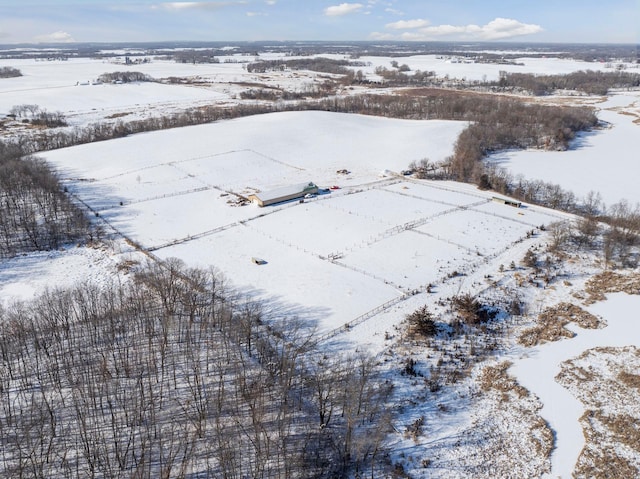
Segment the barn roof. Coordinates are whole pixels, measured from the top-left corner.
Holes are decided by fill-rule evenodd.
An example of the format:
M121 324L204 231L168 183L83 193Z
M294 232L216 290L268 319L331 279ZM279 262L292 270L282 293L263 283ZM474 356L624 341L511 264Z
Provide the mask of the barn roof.
M300 184L283 187L267 191L260 192L253 195L265 203L282 198L288 197L294 195L304 193L310 190L317 190L317 186L312 182L309 182Z

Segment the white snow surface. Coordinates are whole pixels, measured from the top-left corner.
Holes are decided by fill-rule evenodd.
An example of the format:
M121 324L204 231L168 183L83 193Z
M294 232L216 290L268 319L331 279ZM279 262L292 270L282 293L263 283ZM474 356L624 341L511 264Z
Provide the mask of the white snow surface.
M600 104L599 119L607 123L602 129L579 134L568 151L556 152L537 150L513 151L494 154L488 160L498 164L516 175L521 175L528 179L537 179L557 184L581 197L585 196L591 191L600 192L606 205L611 205L625 199L633 204L640 202L640 190L637 185L640 174L640 158L637 154L640 150L640 91L615 94L610 100Z
M528 247L542 239L524 239L531 229L564 216L531 205L519 210L490 202L491 193L480 192L470 185L420 181L379 174L384 171L399 172L412 161L427 157L436 162L449 155L464 123L439 121L419 122L320 112L271 114L194 127L152 133L49 152L43 156L57 166L68 188L123 234L147 247L162 247L154 252L160 258L176 256L195 266L216 265L245 293L263 301L275 317L297 316L321 334L329 333L388 302L399 302L343 333L330 345L350 349L362 347L378 353L389 345L385 337L407 314L423 304L460 291L512 260L519 261ZM36 62L32 60L0 60L0 65L18 67L25 76L0 82L0 115L16 104L33 103L52 111L61 110L78 123L129 110L139 112L152 108L162 111L197 105L233 101L234 90L226 82L260 81L299 86L298 75L287 71L273 79L247 74L240 64L187 65L161 61L127 67L98 60L77 59L66 62ZM640 92L623 92L600 104L600 117L612 127L581 135L568 152L523 151L495 155L493 159L517 174L560 184L580 196L598 190L609 205L623 198L640 202L637 184L640 168L637 160ZM561 363L592 347L640 344L634 315L640 298L619 294L588 309L608 321L606 329L590 331L575 328L576 338L513 353L519 357L510 371L545 404L541 413L557 434L551 477L568 478L584 440L577 420L584 407L554 380ZM103 282L114 273L120 260L132 257L120 243L118 254L83 247L26 255L0 262L0 305L33 297L48 287L69 286L79 282ZM523 66L449 63L432 55L400 58L362 57L372 66L361 68L370 76L377 65L389 68L392 60L453 78L496 80L500 70L537 73L565 73L583 69L604 70L606 65L569 60L522 58ZM261 209L254 206L234 207L227 204L228 192L244 194L308 181L342 187L301 204L294 202ZM158 78L177 76L204 79L211 84L199 86L149 83L122 85L77 85L107 71L138 70ZM430 431L436 438L454 436L470 418L462 411ZM461 280L446 279L454 270L467 274ZM424 286L435 284L435 295L425 295ZM255 266L250 257L263 258L268 264ZM343 167L352 172L347 176L335 172ZM417 289L420 294L398 301ZM621 107L637 116L620 113Z
M156 79L166 78L171 76L194 77L201 74L213 79L220 77L229 81L242 70L239 64L185 65L167 61L136 65L126 65L100 60L93 60L84 58L64 61L0 60L0 66L12 66L20 70L24 76L4 79L0 84L0 114L9 112L13 106L24 104L34 104L49 111L61 111L73 125L98 120L116 113L133 113L144 116L144 111L155 110L170 111L174 108L186 107L228 101L231 96L222 89L200 88L191 85L167 84L152 82L117 84L93 84L101 74L122 71L134 71L147 74Z
M399 65L406 64L413 71L434 71L438 77L447 77L453 79L464 79L468 81L497 81L502 70L510 73L555 74L566 74L583 70L606 71L615 71L613 67L603 63L581 61L572 59L550 58L535 58L527 57L517 58L513 60L516 64L478 63L470 63L454 60L452 58L435 55L416 55L396 58L368 56L362 56L357 60L370 64L366 67L353 67L354 71L361 70L368 76L373 76L376 67L382 67L392 70L391 61L397 61Z
M640 344L640 329L637 312L640 308L640 296L632 296L625 293L608 294L607 300L588 307L588 311L604 319L608 325L604 329L585 330L572 324L567 325L569 329L576 333L574 337L556 342L543 344L525 352L522 356L514 361L511 371L522 385L538 396L544 405L541 411L542 416L556 433L556 447L552 454L552 472L547 477L569 479L584 443L584 436L578 420L584 412L584 405L566 389L555 381L555 377L560 371L560 363L575 358L585 351L597 347L610 347L631 346Z
M99 285L104 284L114 277L121 261L132 260L140 261L139 253L133 251L122 242L113 242L110 248L72 247L55 251L38 252L20 255L13 258L0 261L0 307L9 305L14 302L27 301L35 298L47 290L70 288L80 284L92 284Z
M238 287L263 301L279 305L277 310L309 319L322 332L327 332L445 274L454 263L463 268L462 255L477 257L477 250L490 251L492 242L489 232L491 220L513 226L506 240L525 235L532 226L519 223L515 210L495 203L475 218L464 207L489 201L487 194L479 195L474 187L412 182L393 174L425 156L439 162L451 153L456 137L465 126L463 122L398 120L324 112L289 112L256 116L206 125L156 132L49 152L44 155L59 171L69 188L125 236L155 251L160 258L178 256L191 265L219 267ZM244 194L310 181L323 187L340 186L303 203L293 202L262 208L256 206L232 207L227 202L233 193ZM467 240L462 251L454 239L467 222L486 234ZM411 262L403 253L425 257L402 278L389 261ZM430 222L439 220L443 212L453 217L443 234L420 233ZM404 224L420 219L425 223L414 231L404 231ZM250 261L257 256L268 263L258 268ZM491 216L498 212L514 216L513 220ZM540 221L530 211L532 225ZM442 269L431 272L431 267L439 264ZM351 171L347 175L336 172L343 169Z
M0 67L9 66L19 69L24 76L4 79L0 83L0 115L8 113L13 106L24 104L35 104L46 110L62 112L72 126L80 126L116 115L124 115L127 120L142 118L205 105L238 103L237 95L251 85L265 85L299 91L323 79L318 73L306 71L287 71L264 74L249 73L243 67L246 62L262 60L279 60L290 58L281 53L265 53L256 58L236 55L219 57L221 63L201 64L179 63L147 56L149 63L124 65L125 50L121 50L121 56L106 59L73 58L66 61L48 61L29 59L0 59ZM541 74L560 74L583 70L614 71L608 64L556 58L520 58L515 61L524 65L508 65L473 63L455 63L435 55L409 55L404 57L359 57L366 66L351 68L363 71L368 78L376 79L375 68L381 66L390 69L392 61L409 65L411 70L434 71L437 76L455 79L496 81L501 71ZM172 77L190 80L190 84L164 84L152 82L117 84L93 84L100 74L135 70L159 80ZM345 54L321 55L336 59L349 59Z
M426 157L438 162L451 153L455 139L466 124L457 122L397 120L326 112L290 112L256 116L206 125L156 132L48 152L43 156L56 167L68 188L123 234L150 249L160 258L176 256L193 266L216 266L244 293L263 302L272 317L297 317L321 337L341 332L330 344L344 349L365 348L375 353L386 349L385 332L392 332L405 315L426 302L450 295L483 280L485 273L496 273L498 264L520 259L528 247L541 241L541 237L526 238L535 227L563 218L562 214L531 206L518 209L491 201L492 192L481 192L471 185L413 180L392 174L407 167L410 162ZM291 202L265 208L231 206L227 202L233 193L244 194L302 182L311 180L323 187L340 186L303 203ZM440 438L451 434L471 419L461 412L436 433ZM45 283L13 284L6 279L3 294L22 288L25 297L31 295ZM66 274L69 269L51 261L43 272L50 281ZM252 256L267 261L263 266L253 264ZM435 287L431 297L424 292L427 284ZM560 423L555 430L559 437L566 435ZM464 273L464 277L450 279L453 272ZM342 169L351 171L347 175L336 172ZM82 263L70 267L82 270Z

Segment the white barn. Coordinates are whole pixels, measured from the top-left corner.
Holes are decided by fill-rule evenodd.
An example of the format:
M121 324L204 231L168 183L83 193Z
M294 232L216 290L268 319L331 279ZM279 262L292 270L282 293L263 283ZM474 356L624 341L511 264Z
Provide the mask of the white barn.
M318 187L312 182L308 182L302 184L294 185L271 190L253 194L248 196L248 199L262 207L294 199L302 198L308 194L318 194Z

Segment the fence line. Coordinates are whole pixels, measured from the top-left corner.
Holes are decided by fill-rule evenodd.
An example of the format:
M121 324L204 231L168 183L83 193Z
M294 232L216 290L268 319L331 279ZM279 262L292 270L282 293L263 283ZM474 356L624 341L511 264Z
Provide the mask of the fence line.
M154 246L147 248L147 251L155 251L172 246L185 243L189 241L200 239L204 237L212 235L239 225L241 222L236 222L225 225L209 230L182 238L177 239L166 243Z
M151 201L173 197L182 196L209 190L214 189L220 189L216 187L211 185L207 186L186 190L154 196L122 203L123 207L125 205L136 204L144 202Z
M383 304L328 332L321 336L315 343L319 343L335 337L346 332L353 327L363 323L367 320L388 309L416 295L429 290L429 289L445 283L449 280L458 277L447 273L435 281L425 285L423 285L404 293L400 296L384 303ZM473 273L484 264L488 264L490 260L497 258L530 237L524 236L519 238L497 251L489 255L485 256L480 260L470 264L463 271L465 275ZM335 264L346 267L345 265L336 261L331 261ZM357 268L348 268L357 271Z
M392 299L361 315L337 328L330 331L319 337L314 343L317 344L323 342L349 330L350 329L383 312L395 305L418 293L404 293L402 295Z

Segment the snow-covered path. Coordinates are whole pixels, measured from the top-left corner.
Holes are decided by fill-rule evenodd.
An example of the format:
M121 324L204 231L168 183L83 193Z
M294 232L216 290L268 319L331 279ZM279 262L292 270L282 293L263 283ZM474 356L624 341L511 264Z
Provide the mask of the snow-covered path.
M608 295L607 301L600 302L587 308L590 312L603 318L607 323L607 328L596 330L584 330L571 324L567 326L577 334L574 338L546 344L534 348L527 355L515 360L511 370L521 384L539 397L544 406L541 411L542 417L547 420L555 435L556 447L552 455L552 471L549 477L566 479L570 477L584 443L584 437L578 420L584 412L584 407L570 392L555 381L555 377L560 371L560 363L576 357L586 350L597 347L616 347L640 344L640 325L638 318L640 307L640 296L632 296L622 293Z

